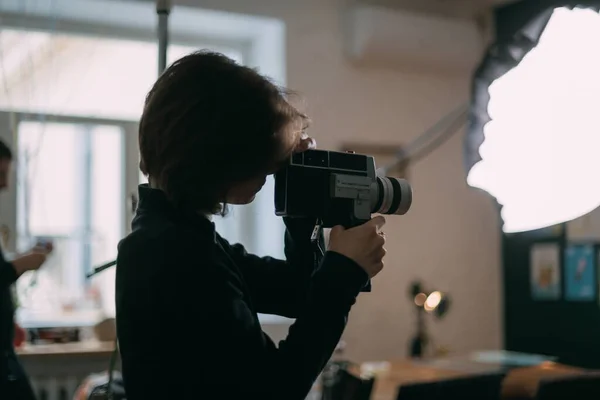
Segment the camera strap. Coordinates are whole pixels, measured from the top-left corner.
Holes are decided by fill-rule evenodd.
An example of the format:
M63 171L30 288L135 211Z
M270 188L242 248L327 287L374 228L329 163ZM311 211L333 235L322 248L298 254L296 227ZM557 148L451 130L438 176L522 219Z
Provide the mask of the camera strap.
M317 219L315 225L311 234L311 242L314 243L318 243L319 238L322 226L322 221L319 219Z
M315 266L320 263L320 259L324 256L325 252L324 248L320 246L324 243L322 243L322 231L323 223L321 219L317 219L311 235L311 242L314 247L314 260Z
M114 348L111 357L108 372L107 395L107 400L114 400L114 390L113 385L114 377L114 373L118 357L119 357L118 338L115 338Z

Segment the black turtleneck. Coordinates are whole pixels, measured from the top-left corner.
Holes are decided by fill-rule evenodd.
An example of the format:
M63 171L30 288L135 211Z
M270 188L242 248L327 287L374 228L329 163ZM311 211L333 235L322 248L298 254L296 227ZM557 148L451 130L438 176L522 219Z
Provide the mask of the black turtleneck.
M172 208L163 192L141 185L139 191L140 202L132 226L134 231L120 242L118 251L116 289L117 326L127 400L164 399L304 399L335 348L345 327L349 311L361 289L367 283L367 275L356 263L340 254L328 251L322 258L311 241L312 224L304 220L286 220L285 251L287 261L248 254L241 245L231 245L217 233L212 221L197 214L181 212ZM296 319L286 339L277 346L261 329L257 313L273 314Z
M2 250L0 248L0 353L3 354L7 352L12 351L13 347L14 329L14 306L12 298L12 292L11 288L13 283L17 280L17 274L12 264L5 260Z

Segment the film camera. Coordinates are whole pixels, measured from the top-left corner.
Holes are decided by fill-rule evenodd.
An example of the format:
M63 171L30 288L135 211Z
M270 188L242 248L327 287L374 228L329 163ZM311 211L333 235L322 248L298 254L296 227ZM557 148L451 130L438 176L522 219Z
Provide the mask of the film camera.
M294 154L287 165L275 174L275 212L277 216L314 218L316 227L320 226L326 228L341 225L348 228L370 221L372 213L404 215L412 205L412 188L406 180L390 177L377 175L374 158L366 155L319 150L309 150L304 152ZM361 291L371 292L370 282Z
M347 152L338 152L322 150L309 150L302 153L296 153L289 159L289 164L275 174L275 212L277 216L296 217L309 217L321 222L322 227L329 228L339 224L347 228L359 225L371 219L372 213L404 215L412 205L412 189L407 180L377 175L374 157Z

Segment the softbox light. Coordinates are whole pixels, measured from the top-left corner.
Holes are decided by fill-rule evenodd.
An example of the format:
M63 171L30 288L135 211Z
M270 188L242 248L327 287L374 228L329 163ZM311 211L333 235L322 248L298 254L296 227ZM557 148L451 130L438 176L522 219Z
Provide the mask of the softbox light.
M477 151L478 158L467 164L468 172L467 181L470 186L482 189L494 196L500 205L504 232L509 233L533 230L572 220L586 214L600 206L600 36L600 14L593 8L555 8L540 30L541 35L532 38L522 37L522 41L530 40L531 49L516 45L503 47L506 54L495 54L487 59L481 68L489 70L494 58L514 57L516 66L489 84L487 99L481 96L471 112L476 124L471 124L469 135L479 128L484 133L477 138L468 138L466 151ZM477 121L477 106L486 106L489 118Z

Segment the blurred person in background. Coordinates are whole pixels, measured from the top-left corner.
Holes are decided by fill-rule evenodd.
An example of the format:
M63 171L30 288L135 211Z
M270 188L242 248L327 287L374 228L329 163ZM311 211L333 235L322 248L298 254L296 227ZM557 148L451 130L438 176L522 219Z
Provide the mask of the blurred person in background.
M14 320L15 308L13 297L12 286L21 275L28 271L35 271L43 265L48 255L52 250L52 243L36 246L26 253L19 256L10 262L6 260L0 247L0 399L15 400L32 400L36 399L28 378L17 357L14 347L15 331L16 325ZM0 141L0 191L8 187L12 161L12 152L4 142Z

